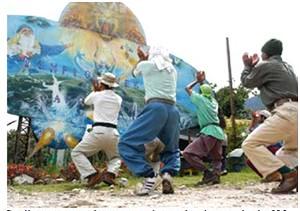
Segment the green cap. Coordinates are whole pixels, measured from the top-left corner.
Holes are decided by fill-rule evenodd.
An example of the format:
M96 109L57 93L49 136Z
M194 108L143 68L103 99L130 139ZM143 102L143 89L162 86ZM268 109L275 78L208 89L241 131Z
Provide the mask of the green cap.
M208 84L204 84L200 86L200 89L203 96L210 98L212 95L212 89Z

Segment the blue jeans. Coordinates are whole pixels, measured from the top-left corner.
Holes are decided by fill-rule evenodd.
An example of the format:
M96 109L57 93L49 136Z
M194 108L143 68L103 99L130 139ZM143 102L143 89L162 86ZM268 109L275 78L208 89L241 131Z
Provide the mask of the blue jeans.
M144 145L152 141L157 137L165 144L165 148L160 155L160 159L164 164L163 168L160 170L162 174L166 172L174 176L180 169L180 152L178 144L179 140L179 120L179 112L175 105L159 102L151 102L146 105L142 111L128 128L126 132L122 135L118 146L120 155L131 172L138 176L148 177L154 175L154 171L145 158L145 150Z

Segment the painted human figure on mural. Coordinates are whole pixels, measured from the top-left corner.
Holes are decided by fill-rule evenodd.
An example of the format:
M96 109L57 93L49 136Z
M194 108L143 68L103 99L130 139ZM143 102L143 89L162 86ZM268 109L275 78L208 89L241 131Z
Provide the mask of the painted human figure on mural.
M15 36L8 39L8 45L7 52L8 58L17 62L21 62L22 64L21 71L20 69L19 73L30 75L30 71L31 63L35 61L38 65L40 59L45 56L52 56L57 55L63 52L67 48L71 47L73 44L57 45L46 45L39 42L36 38L33 29L29 25L23 24L17 29Z

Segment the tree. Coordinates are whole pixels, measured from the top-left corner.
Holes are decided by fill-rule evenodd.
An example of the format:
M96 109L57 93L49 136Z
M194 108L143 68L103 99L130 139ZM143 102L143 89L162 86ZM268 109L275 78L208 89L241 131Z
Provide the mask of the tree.
M244 108L244 104L246 100L247 100L249 96L250 90L247 89L240 84L238 87L234 89L234 101L236 112L236 117L239 118L244 118L247 116L247 112ZM230 90L229 86L221 88L216 94L216 97L218 101L219 105L223 110L225 116L229 117L231 116L230 103Z

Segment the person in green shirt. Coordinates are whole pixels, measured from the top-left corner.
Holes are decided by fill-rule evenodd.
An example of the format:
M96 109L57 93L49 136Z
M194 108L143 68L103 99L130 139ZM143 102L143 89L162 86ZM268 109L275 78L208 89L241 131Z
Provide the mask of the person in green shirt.
M218 111L218 104L213 95L212 88L207 84L202 84L205 79L205 74L206 73L202 72L197 75L197 80L194 81L187 85L186 90L189 95L192 103L196 106L197 117L200 128L200 136L187 146L183 152L183 156L187 162L196 169L204 172L204 176L202 181L198 182L197 185L208 184L216 184L220 183L220 175L222 163L222 141L226 138L223 131L219 124ZM205 165L203 159L210 156L213 170L209 170ZM193 91L193 87L198 83L200 83L201 94Z

